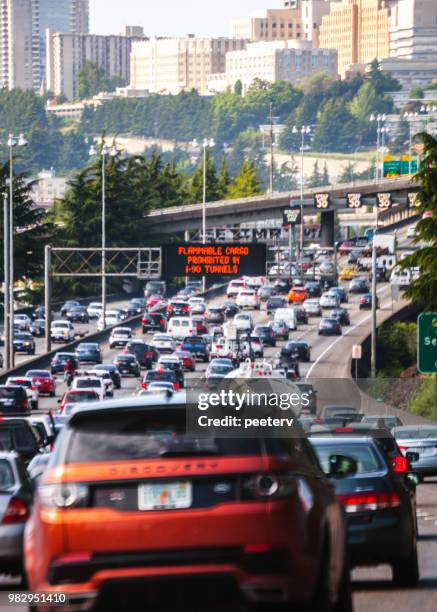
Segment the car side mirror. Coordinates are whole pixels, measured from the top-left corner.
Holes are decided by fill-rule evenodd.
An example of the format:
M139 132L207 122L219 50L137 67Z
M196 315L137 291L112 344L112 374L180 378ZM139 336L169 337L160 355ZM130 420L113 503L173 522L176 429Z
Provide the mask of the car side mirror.
M358 463L354 458L347 456L339 454L334 454L329 456L329 469L328 476L334 478L341 478L352 475L357 473L358 469Z
M406 453L406 458L410 464L416 462L420 460L420 456L419 453L413 451L409 451L407 452Z

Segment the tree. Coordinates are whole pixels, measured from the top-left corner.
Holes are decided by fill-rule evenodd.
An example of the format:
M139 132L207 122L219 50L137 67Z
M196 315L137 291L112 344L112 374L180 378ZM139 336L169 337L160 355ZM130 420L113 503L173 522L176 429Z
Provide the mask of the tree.
M206 201L209 202L220 199L220 194L218 181L214 164L210 151L207 149L205 158L206 164ZM204 161L203 152L199 163L189 183L188 190L189 203L199 203L203 201L204 168Z
M322 107L318 114L318 122L315 131L313 145L315 150L324 151L345 151L350 150L356 146L358 134L356 127L356 121L349 111L346 102L342 99L337 100L333 99L326 102Z
M234 85L234 94L238 96L241 96L243 91L243 87L242 82L241 80L237 80Z
M424 91L422 87L416 85L412 87L409 93L409 97L415 99L423 99L424 95Z
M356 177L355 169L355 165L350 160L346 166L342 166L341 170L337 177L337 183L341 184L344 183L349 183L354 181Z
M380 62L375 58L371 63L370 70L366 74L364 79L372 82L376 89L379 94L383 94L387 92L394 91L399 91L401 87L400 83L393 77L390 72L385 71L381 70Z
M230 173L228 163L226 157L223 157L221 164L219 176L218 181L218 191L219 199L227 199L228 195L229 188L232 183L232 179Z
M327 163L325 160L324 165L322 177L322 184L323 186L331 184L330 183L329 173L328 170Z
M316 160L313 167L313 171L311 175L308 179L309 186L312 187L319 187L323 185L323 176L319 169L319 165L317 160Z
M262 192L261 183L258 178L255 164L246 157L243 162L239 173L235 178L233 182L230 186L228 192L230 199L235 199L253 196Z
M279 169L275 171L274 182L275 190L280 191L291 191L296 190L298 186L297 181L298 168L296 163L294 157L293 157L290 164L284 162Z
M437 139L426 133L422 133L418 136L423 140L422 168L413 179L421 184L418 196L419 207L416 212L422 216L425 211L432 211L432 217L422 218L417 224L417 236L414 243L418 244L423 241L426 245L404 259L401 264L402 269L407 269L413 267L420 267L420 277L411 283L406 294L412 301L431 311L437 310Z
M89 98L103 91L114 91L118 87L126 84L124 79L119 75L114 75L111 77L107 77L103 69L93 62L88 61L83 66L78 75L78 99L84 99Z

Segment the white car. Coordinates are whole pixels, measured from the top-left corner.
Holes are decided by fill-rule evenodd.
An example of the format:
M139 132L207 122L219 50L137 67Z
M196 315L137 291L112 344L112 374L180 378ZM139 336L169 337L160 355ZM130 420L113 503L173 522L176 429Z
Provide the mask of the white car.
M236 327L237 331L247 331L251 332L253 330L254 326L253 320L251 315L246 314L242 313L239 313L234 316L233 321L234 326Z
M243 277L248 287L252 289L258 290L265 282L265 278L261 277L251 277L245 276Z
M241 308L249 308L257 310L260 310L260 300L257 293L254 289L242 289L238 294L236 300L237 305Z
M192 319L187 317L174 317L169 320L167 328L167 334L171 336L174 340L182 340L185 338L196 334L196 326Z
M303 303L303 307L308 316L320 316L322 315L322 311L319 299L312 298L305 300Z
M100 400L104 400L106 393L106 386L103 378L99 376L82 376L73 379L72 390L87 389L85 390L91 389L97 392Z
M167 334L159 333L155 333L150 343L151 347L152 346L160 352L168 352L172 353L176 350L176 346L173 338Z
M188 302L190 309L190 313L194 315L197 314L204 314L206 309L206 305L205 301L203 297L191 297Z
M276 321L280 320L285 322L289 330L294 331L297 329L297 324L295 312L293 308L280 308L275 310L274 319Z
M323 293L320 299L320 305L322 309L333 308L340 307L340 299L337 293L328 291Z
M13 324L14 326L20 329L20 331L27 331L29 330L32 323L32 322L29 316L25 314L16 314L14 315Z
M105 387L105 397L114 397L114 384L109 371L101 370L87 370L86 375L88 377L97 377L102 379L104 383Z
M132 330L127 327L119 327L112 330L109 340L109 345L110 349L117 347L125 347L126 345L132 337Z
M90 319L97 319L101 316L102 312L102 303L98 302L91 302L87 308L87 312Z
M148 386L146 390L142 389L135 395L140 396L160 395L173 394L174 392L174 385L171 383L163 381L159 381L155 382L151 382Z
M231 298L236 297L242 289L246 288L246 286L247 286L245 281L240 279L240 280L231 280L227 287L227 295L228 299Z
M110 310L106 312L105 320L106 324L106 327L111 327L122 323L122 318L118 310ZM103 323L103 316L101 315L98 320L97 327L98 331L102 331L106 328Z
M33 382L30 378L22 377L8 377L6 382L6 386L19 386L24 388L26 392L27 397L32 410L38 410L38 404L39 396L37 388L34 386Z
M70 342L74 340L75 336L74 328L70 321L63 320L59 320L57 321L53 321L51 325L50 332L51 338L53 342Z

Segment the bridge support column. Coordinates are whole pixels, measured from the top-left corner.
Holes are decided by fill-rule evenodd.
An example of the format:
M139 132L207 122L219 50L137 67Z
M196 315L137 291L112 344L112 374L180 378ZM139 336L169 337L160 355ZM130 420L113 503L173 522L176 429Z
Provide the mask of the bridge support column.
M325 211L321 212L321 229L320 242L322 247L329 247L333 248L335 241L335 211L331 210L332 211Z

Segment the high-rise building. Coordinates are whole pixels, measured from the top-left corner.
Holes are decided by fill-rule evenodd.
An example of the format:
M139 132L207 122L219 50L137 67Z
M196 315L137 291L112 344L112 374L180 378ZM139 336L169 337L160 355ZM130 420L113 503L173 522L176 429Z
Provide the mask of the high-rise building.
M92 62L101 68L107 77L111 78L117 76L128 82L130 73L130 56L132 43L140 39L133 37L129 37L118 35L103 35L60 33L47 30L46 48L47 52L47 88L56 95L64 95L70 100L75 99L78 93L78 75L86 62Z
M246 41L238 39L218 38L197 38L190 36L185 38L153 39L147 41L134 43L132 47L131 60L131 78L130 83L133 88L147 90L151 92L176 94L182 91L196 89L202 94L207 93L208 88L207 79L211 73L224 73L226 52L245 48Z

